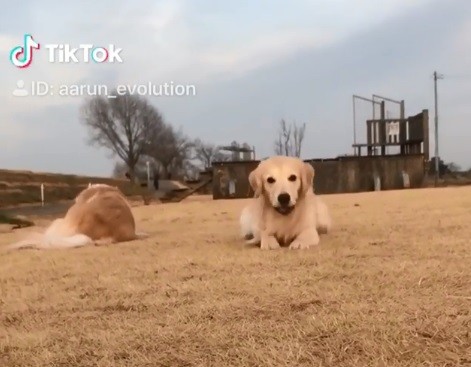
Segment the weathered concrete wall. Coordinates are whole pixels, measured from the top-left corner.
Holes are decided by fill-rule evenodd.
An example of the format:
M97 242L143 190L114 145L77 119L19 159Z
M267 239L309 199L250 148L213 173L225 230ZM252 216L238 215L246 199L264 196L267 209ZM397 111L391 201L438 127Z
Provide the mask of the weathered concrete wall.
M381 182L381 190L399 189L404 188L402 172L406 172L409 175L410 187L414 188L422 186L425 174L424 155L409 155L407 156L381 156L351 157L342 157L332 160L309 160L308 162L312 164L316 171L314 182L315 192L320 194L339 193L374 191L374 176L378 175Z
M200 173L199 177L201 182L209 180L211 181L208 184L203 186L197 190L196 190L195 194L206 195L212 195L213 190L212 179L212 169L208 171L200 172Z
M213 199L234 198L241 198L252 197L254 193L249 184L248 179L250 172L256 168L259 162L260 161L237 161L233 162L222 162L213 164Z
M314 189L316 193L321 194L374 191L374 176L378 175L381 181L381 190L400 189L404 187L402 172L409 174L410 188L422 187L425 174L424 157L421 153L420 155L392 156L341 157L333 159L317 159L307 160L315 169ZM213 164L213 199L238 198L253 197L253 191L250 187L248 180L248 175L258 165L259 161L241 161L237 162L222 162Z

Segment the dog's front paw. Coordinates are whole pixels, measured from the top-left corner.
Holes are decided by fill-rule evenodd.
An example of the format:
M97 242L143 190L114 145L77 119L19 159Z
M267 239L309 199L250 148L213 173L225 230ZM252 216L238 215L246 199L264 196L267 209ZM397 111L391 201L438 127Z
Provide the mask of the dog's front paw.
M309 243L296 240L292 242L289 247L290 250L301 250L308 249L312 246Z
M264 250L272 250L280 248L280 246L278 242L275 237L270 237L262 239L261 244L261 249Z
M290 245L289 248L294 250L299 249L308 249L315 246L319 245L320 241L319 235L318 234L316 230L314 230L310 229L301 233L301 234L297 236Z
M245 244L250 245L260 245L260 239L256 237L254 237L245 241Z

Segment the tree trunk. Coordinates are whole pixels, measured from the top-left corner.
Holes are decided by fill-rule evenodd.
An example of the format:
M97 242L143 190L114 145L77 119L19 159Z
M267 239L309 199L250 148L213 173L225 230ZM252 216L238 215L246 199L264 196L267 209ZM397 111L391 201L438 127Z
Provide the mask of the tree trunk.
M136 178L135 169L135 165L132 165L128 164L128 172L130 181L132 184L136 184Z
M162 178L167 179L168 173L168 167L163 164L161 164L161 172L160 170L161 177L164 177Z

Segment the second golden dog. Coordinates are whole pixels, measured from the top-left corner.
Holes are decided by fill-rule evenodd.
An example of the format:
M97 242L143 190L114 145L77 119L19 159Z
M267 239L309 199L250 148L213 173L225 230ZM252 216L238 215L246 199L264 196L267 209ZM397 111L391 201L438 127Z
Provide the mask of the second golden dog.
M249 182L254 191L255 196L243 210L240 219L242 234L249 244L260 244L261 249L276 249L281 246L287 246L291 249L307 249L320 243L319 234L324 234L329 232L331 228L331 218L326 205L313 191L314 167L298 158L282 156L276 156L263 161L259 165L249 176Z

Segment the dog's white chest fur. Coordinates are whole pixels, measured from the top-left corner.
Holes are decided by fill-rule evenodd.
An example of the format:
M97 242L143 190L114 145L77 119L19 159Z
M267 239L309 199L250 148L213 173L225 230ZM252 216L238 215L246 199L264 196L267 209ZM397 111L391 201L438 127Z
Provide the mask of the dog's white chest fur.
M267 234L275 236L275 237L281 245L288 245L305 229L316 225L315 210L308 210L313 209L310 201L306 200L301 203L290 213L286 215L283 215L270 208L265 209L263 222L265 225L265 230Z

